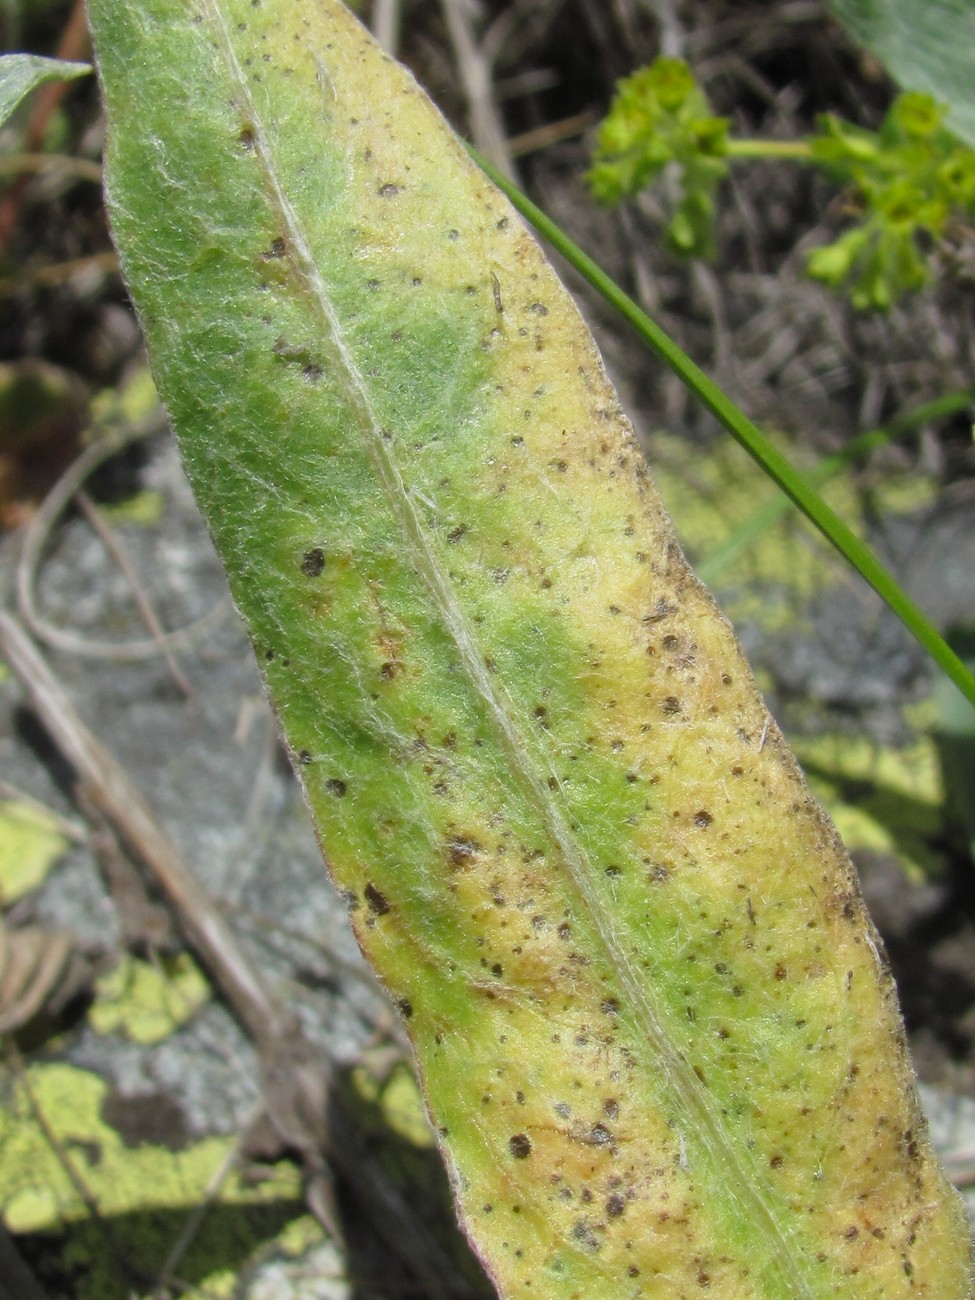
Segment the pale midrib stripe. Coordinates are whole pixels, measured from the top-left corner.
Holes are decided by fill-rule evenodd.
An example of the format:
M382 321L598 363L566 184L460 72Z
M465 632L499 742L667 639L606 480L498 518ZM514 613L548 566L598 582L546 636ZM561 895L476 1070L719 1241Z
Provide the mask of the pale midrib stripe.
M545 782L536 774L514 719L516 711L503 689L492 680L454 591L433 552L410 494L374 411L365 380L345 340L343 330L300 221L280 183L258 111L238 59L218 0L203 0L217 31L236 94L246 102L249 126L254 132L255 153L264 166L270 199L286 233L288 251L320 316L348 383L348 396L357 412L370 457L416 567L430 593L473 684L486 707L519 778L563 858L574 889L587 910L607 956L659 1061L650 1061L651 1069L663 1066L679 1109L696 1120L698 1140L704 1144L715 1168L723 1172L727 1192L754 1227L756 1245L764 1239L774 1242L773 1257L797 1300L815 1300L816 1290L805 1277L804 1258L782 1229L762 1188L757 1170L746 1165L726 1133L707 1092L679 1049L672 1043L642 981L616 937L611 920L592 883L594 872L582 846L577 842Z

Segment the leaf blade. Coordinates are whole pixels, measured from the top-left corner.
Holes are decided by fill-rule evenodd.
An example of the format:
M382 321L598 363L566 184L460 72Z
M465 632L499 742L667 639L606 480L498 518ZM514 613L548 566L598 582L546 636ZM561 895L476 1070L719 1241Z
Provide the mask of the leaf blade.
M975 98L972 94L970 52L975 35L975 15L966 0L927 0L922 6L907 0L882 0L881 4L867 0L830 0L830 8L853 36L885 64L896 81L905 88L922 91L949 105L949 123L961 139L975 145Z
M31 54L14 53L0 55L0 127L9 119L26 96L37 87L52 81L71 80L88 74L93 70L88 64L48 58Z
M798 1144L788 1136L803 1105L835 1118L835 1099L881 1087L903 1129L916 1113L889 988L865 942L855 885L754 690L727 628L685 568L585 327L535 245L416 90L337 4L94 0L91 11L112 123L109 185L116 235L195 488L210 516L356 931L407 1019L468 1229L503 1294L613 1294L625 1277L635 1296L711 1285L715 1294L833 1295L835 1270L866 1254L888 1296L902 1283L906 1216L883 1247L835 1233L833 1198L850 1177L863 1193L865 1171L829 1145L822 1188L790 1166ZM914 1229L917 1259L945 1255L960 1296L966 1253L944 1247L959 1218L925 1147L911 1172L937 1210ZM721 791L739 781L779 835L796 819L794 846L779 852L774 906L748 893L770 852ZM774 975L782 960L816 968L809 985L837 992L845 1044L864 1060L860 1082L845 1082L850 1055L825 1050L834 1003ZM911 1196L893 1141L871 1152L871 1205ZM791 1100L767 1113L738 1080L734 1056L748 1072L775 1063L762 1097L792 1089ZM810 919L827 931L835 952L811 956L799 941ZM815 908L803 892L809 862L831 862ZM849 1010L854 971L871 1029L861 1034ZM786 1209L799 1190L818 1199L813 1216ZM751 930L760 925L779 955L759 954Z

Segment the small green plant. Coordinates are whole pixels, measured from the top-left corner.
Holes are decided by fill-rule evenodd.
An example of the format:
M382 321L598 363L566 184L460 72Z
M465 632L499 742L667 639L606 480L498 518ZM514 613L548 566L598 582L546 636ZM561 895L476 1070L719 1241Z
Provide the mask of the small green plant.
M975 212L975 152L961 144L945 125L945 110L929 95L911 91L897 96L878 132L858 127L830 113L820 117L816 133L804 140L784 141L732 138L727 119L712 115L705 95L683 59L661 58L619 83L617 94L599 131L595 159L587 178L595 198L608 205L617 204L655 182L667 169L675 173L676 196L665 232L670 247L682 255L707 256L714 251L715 192L735 159L774 158L794 160L820 168L846 192L854 223L835 240L812 251L805 266L809 275L835 289L843 289L858 309L887 310L904 293L921 288L928 279L931 248L948 233L952 221Z

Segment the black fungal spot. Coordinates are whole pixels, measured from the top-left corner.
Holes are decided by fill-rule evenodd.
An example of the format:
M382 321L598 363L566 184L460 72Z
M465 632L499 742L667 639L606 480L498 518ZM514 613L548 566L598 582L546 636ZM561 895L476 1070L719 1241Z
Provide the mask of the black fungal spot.
M508 1146L512 1156L516 1159L525 1159L530 1156L532 1149L532 1145L528 1136L522 1133L518 1133L509 1138Z
M309 765L312 761L312 756L307 749L302 749L297 756L298 763L302 765Z
M671 715L675 715L681 711L681 705L679 700L673 696L668 696L661 702L661 710L664 714Z
M325 790L336 797L340 798L345 796L348 788L347 784L344 780L337 778L331 778L325 782Z
M625 1198L617 1192L608 1197L606 1204L606 1213L609 1218L618 1218L624 1213L625 1207Z
M241 148L248 152L252 152L256 146L256 140L254 131L250 127L246 127L238 134L238 142Z
M397 196L401 191L401 187L395 183L387 182L380 186L377 192L380 197L387 198L391 198Z
M698 810L694 816L694 822L697 827L701 829L705 829L711 825L713 821L712 815L707 810Z
M479 843L472 838L464 836L456 836L449 841L447 847L451 866L458 868L465 866L475 857L480 848Z
M540 316L548 316L548 310L546 306L540 302L536 302L531 305L530 310L532 313Z
M619 1111L619 1106L617 1101L613 1098L604 1099L603 1106L603 1110L609 1119L618 1119Z
M590 1130L588 1135L584 1140L587 1144L595 1146L604 1146L609 1144L612 1140L612 1135L605 1125L597 1122Z
M600 1008L603 1014L614 1016L618 1014L620 1009L620 1004L618 999L614 997L607 997L601 1003Z
M459 231L456 229L449 229L447 236L448 240L453 241L459 240Z
M381 916L387 914L390 910L390 905L384 895L370 882L366 886L364 892L365 898L370 910L374 915Z
M408 999L401 999L398 1003L398 1008L403 1017L407 1019L411 1018L413 1014L413 1007L411 1003Z
M563 940L567 940L571 933L571 926L567 923L562 923L557 930L558 937Z
M571 1230L571 1237L587 1250L594 1253L600 1249L601 1243L594 1230L590 1220L584 1218L576 1221Z
M318 577L323 572L325 565L325 553L323 547L314 547L304 553L300 567L303 574L310 578Z
M452 544L459 542L461 538L465 535L468 530L466 525L462 524L452 529L447 536L448 542Z
M285 239L280 236L274 238L268 248L261 253L262 260L268 261L281 259L286 255L287 247Z
M304 379L309 383L313 384L319 382L323 375L324 371L322 366L317 363L310 363L303 368L302 374Z

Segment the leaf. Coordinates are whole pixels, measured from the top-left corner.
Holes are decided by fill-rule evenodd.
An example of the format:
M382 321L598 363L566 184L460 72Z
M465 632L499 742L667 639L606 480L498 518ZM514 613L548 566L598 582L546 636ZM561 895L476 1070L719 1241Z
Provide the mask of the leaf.
M847 860L762 704L729 629L686 567L596 351L571 301L508 204L474 167L420 91L335 0L90 0L110 125L108 184L116 240L190 475L225 561L357 936L405 1016L466 1229L503 1295L778 1297L968 1295L970 1260L965 1220L924 1139L893 992Z
M830 7L851 34L886 66L895 80L906 89L926 92L949 106L948 121L954 131L971 145L975 145L975 91L972 79L972 50L975 45L975 9L968 0L843 0L830 0Z
M0 55L0 127L8 120L25 97L34 89L47 82L70 80L89 73L93 70L88 64L58 60L29 54L16 53Z

